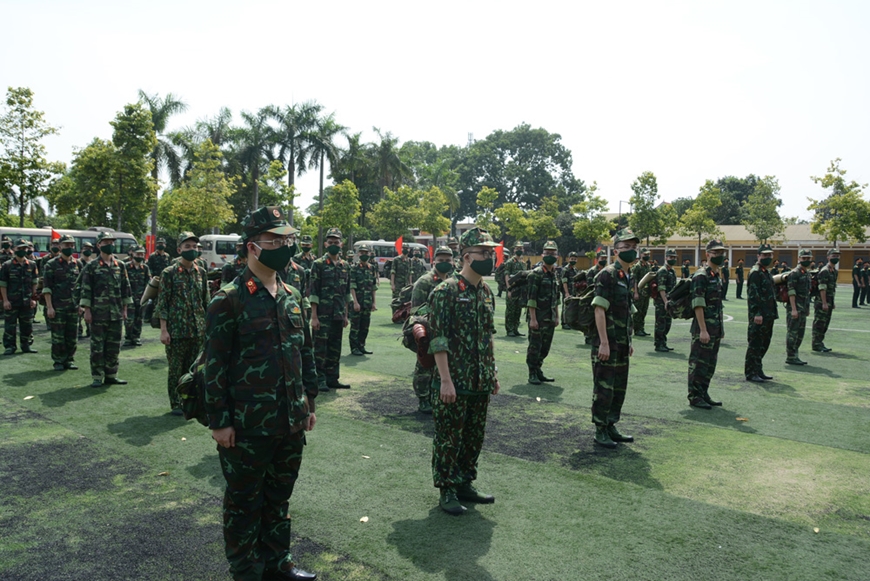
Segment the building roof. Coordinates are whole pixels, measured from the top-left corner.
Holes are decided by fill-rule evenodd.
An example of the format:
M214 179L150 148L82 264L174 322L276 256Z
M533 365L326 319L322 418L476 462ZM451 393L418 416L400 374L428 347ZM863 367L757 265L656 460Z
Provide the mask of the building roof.
M821 235L813 233L809 224L800 224L787 226L784 233L770 241L774 247L778 244L792 246L809 245L816 246L824 246L832 244ZM722 225L718 227L723 233L723 241L728 246L758 246L758 240L749 232L745 226L739 225ZM697 236L681 236L675 233L668 241L668 245L692 245L697 244ZM868 238L870 238L870 227L865 231ZM844 247L850 244L839 244Z

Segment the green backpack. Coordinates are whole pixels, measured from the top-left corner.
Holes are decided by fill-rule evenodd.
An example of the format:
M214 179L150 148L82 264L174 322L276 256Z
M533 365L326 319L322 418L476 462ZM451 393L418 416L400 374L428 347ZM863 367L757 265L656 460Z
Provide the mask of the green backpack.
M674 288L668 295L668 311L671 316L676 319L692 319L694 316L694 310L692 306L691 283L691 279L682 279L677 282Z
M595 296L595 288L589 288L584 292L577 296L571 296L565 300L564 310L566 324L571 328L587 334L591 333L595 325L594 307L592 303Z

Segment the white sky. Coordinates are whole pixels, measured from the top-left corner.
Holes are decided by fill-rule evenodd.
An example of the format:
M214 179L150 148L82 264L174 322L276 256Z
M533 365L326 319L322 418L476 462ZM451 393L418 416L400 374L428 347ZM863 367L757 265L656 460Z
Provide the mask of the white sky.
M831 160L840 156L851 180L870 182L868 96L870 3L858 1L763 1L489 2L388 2L192 1L0 0L4 29L0 44L0 88L27 86L35 91L35 104L62 133L46 141L51 159L70 162L73 147L84 147L94 136L110 137L109 120L142 89L151 94L175 93L189 104L189 112L170 121L170 131L216 114L222 105L238 111L316 99L344 125L373 141L372 125L406 140L463 145L471 132L479 140L498 128L508 130L523 122L558 133L573 154L575 175L589 184L596 180L612 211L631 195L630 184L645 169L657 174L662 200L695 195L705 180L730 175L775 175L781 180L784 215L809 218L807 197L823 195L808 176L823 174ZM317 195L317 171L298 180L303 208Z

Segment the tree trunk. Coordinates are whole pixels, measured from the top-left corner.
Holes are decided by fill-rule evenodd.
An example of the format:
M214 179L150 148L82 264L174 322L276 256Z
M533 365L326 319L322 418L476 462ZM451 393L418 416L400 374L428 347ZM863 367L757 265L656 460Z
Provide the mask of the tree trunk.
M320 169L319 192L319 206L318 215L320 219L318 221L319 226L318 229L318 247L319 251L323 249L323 225L322 221L323 199L324 168L323 166L324 162L324 152L321 151L320 158Z
M122 177L119 176L119 200L117 220L117 227L116 231L122 231L122 218L123 214L122 195Z
M698 239L697 253L697 257L696 262L697 262L696 267L700 264L701 256L701 240L702 234L703 233L699 232Z
M151 213L151 233L152 239L156 241L157 229L158 196L157 192L155 192L155 201ZM154 159L155 166L152 170L152 177L156 185L159 184L158 179L159 175L157 161L158 160Z
M259 208L259 171L258 160L256 160L252 169L253 191L253 204L251 210L251 214Z
M24 201L25 195L23 189L19 185L19 227L24 229L25 205Z

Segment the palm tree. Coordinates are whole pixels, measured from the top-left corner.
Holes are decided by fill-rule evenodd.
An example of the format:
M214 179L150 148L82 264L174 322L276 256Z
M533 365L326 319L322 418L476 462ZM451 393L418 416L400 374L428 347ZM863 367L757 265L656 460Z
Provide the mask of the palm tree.
M377 127L372 127L380 139L380 143L377 147L377 159L381 196L383 196L383 190L385 186L395 190L396 185L404 179L413 177L413 171L399 156L397 145L399 140L389 132L383 135Z
M150 155L154 163L152 171L152 177L157 184L160 168L167 168L172 185L176 185L181 182L180 163L180 158L171 139L164 135L170 116L187 111L187 104L169 92L163 99L157 94L149 95L140 89L139 94L140 99L150 110L154 130L157 137L157 142ZM151 236L156 239L157 229L157 201L155 200L151 215Z
M168 135L180 153L180 162L179 173L182 182L195 161L195 153L201 144L210 139L219 148L228 144L231 132L232 114L230 109L223 107L215 117L198 120L193 127L186 127Z
M295 183L295 177L302 174L305 170L309 153L308 135L316 128L318 117L323 107L315 101L308 101L303 103L291 105L280 108L273 106L269 107L269 116L277 122L278 126L275 130L276 140L278 147L277 157L285 166L287 172L288 186L292 187Z
M325 116L318 119L315 129L308 134L308 141L310 145L310 158L309 163L311 168L319 167L320 173L318 207L318 213L322 215L323 205L324 171L326 160L335 165L338 157L338 149L334 142L336 136L347 129L334 120L334 113ZM318 236L318 248L323 248L323 226L320 222Z
M255 211L259 206L259 182L261 166L265 161L274 159L273 150L275 143L275 135L274 130L269 123L268 106L255 113L242 111L241 116L245 127L231 129L231 136L236 145L235 155L251 172L253 191L251 211Z

